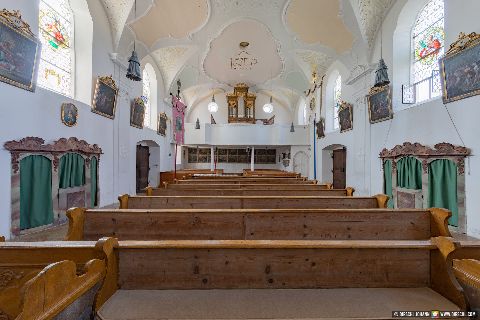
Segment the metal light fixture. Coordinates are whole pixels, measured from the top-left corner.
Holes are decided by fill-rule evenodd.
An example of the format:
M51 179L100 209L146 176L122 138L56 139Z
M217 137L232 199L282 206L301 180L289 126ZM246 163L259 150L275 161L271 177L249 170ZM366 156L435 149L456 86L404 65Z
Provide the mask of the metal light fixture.
M134 42L134 48L131 56L128 60L129 64L127 72L126 77L134 81L141 81L142 79L140 68L140 64L137 53L136 54L135 39ZM136 20L136 0L135 1L134 6L135 18Z
M270 102L265 104L263 107L263 111L268 114L273 112L273 106L272 102L273 100L271 95L270 100Z
M195 126L195 129L200 129L200 125L199 118L197 118Z
M293 121L292 120L290 131L291 133L295 132L295 128L294 127Z
M209 112L212 113L216 113L218 110L218 105L215 100L214 95L212 95L212 100L208 105L207 107Z

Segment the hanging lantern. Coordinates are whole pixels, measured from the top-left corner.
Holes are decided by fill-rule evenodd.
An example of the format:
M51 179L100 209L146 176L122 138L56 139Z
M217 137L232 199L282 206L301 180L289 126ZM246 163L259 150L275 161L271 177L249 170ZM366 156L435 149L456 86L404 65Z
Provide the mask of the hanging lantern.
M265 104L263 107L263 111L268 114L273 112L273 106L272 102L273 100L271 95L270 100L270 102Z
M142 79L140 68L140 63L135 49L135 40L134 42L134 48L132 52L132 54L128 61L129 63L128 69L127 72L126 77L134 81L141 81ZM134 6L135 4L134 10L135 14L135 20L136 18L136 0Z
M385 63L385 61L381 58L378 64L377 70L375 72L375 87L380 87L386 85L390 83L388 76L388 68Z
M212 113L216 113L218 110L218 105L215 100L214 95L212 95L212 100L208 105L207 107L209 112Z
M195 126L195 129L200 129L200 125L199 118L197 118Z
M295 132L295 130L294 125L292 120L290 131L291 132L293 132L291 133Z

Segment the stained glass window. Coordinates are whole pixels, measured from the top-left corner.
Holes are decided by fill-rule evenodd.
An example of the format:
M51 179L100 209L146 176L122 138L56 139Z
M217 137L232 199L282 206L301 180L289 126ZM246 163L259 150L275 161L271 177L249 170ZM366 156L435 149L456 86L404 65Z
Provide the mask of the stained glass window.
M59 93L69 97L73 96L72 76L73 62L73 15L68 0L41 0L39 6L39 32L42 45L37 84L42 87Z
M334 89L334 97L333 118L333 126L334 130L340 129L339 128L339 117L338 113L341 102L341 88L342 84L341 75L336 78Z
M150 127L151 107L151 94L150 79L149 72L145 69L144 68L142 77L143 81L143 94L145 105L144 127Z
M444 43L445 39L444 24L444 0L431 0L422 10L418 16L412 31L413 65L412 81L416 86L417 94L417 102L440 95L441 91L439 87L437 89L435 85L438 82L436 78L439 77L439 72L438 59L444 52Z

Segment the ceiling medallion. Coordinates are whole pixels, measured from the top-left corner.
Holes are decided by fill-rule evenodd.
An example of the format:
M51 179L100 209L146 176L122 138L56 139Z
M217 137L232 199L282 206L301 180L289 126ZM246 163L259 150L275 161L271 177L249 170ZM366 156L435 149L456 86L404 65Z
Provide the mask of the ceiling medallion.
M231 69L234 70L251 70L258 62L259 61L245 50L241 50L236 56L231 58Z

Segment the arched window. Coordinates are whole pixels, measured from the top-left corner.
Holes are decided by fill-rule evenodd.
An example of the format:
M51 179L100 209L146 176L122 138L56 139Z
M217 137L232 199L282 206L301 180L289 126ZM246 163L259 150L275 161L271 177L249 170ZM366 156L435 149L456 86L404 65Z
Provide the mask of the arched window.
M73 76L74 54L74 43L73 39L74 31L74 17L68 0L40 0L39 9L39 35L42 45L39 67L37 84L42 87L59 93L69 97L73 97Z
M142 77L143 83L143 94L145 105L144 127L150 127L151 119L151 89L150 76L148 71L147 68L144 68Z
M336 79L333 94L333 100L334 104L333 109L333 129L338 131L339 127L339 117L338 113L341 102L341 98L342 82L340 74Z
M444 0L430 0L418 15L412 30L412 48L413 62L411 80L415 88L415 102L421 102L441 95L440 76L438 64L438 60L444 51L444 42L445 38L444 25Z

